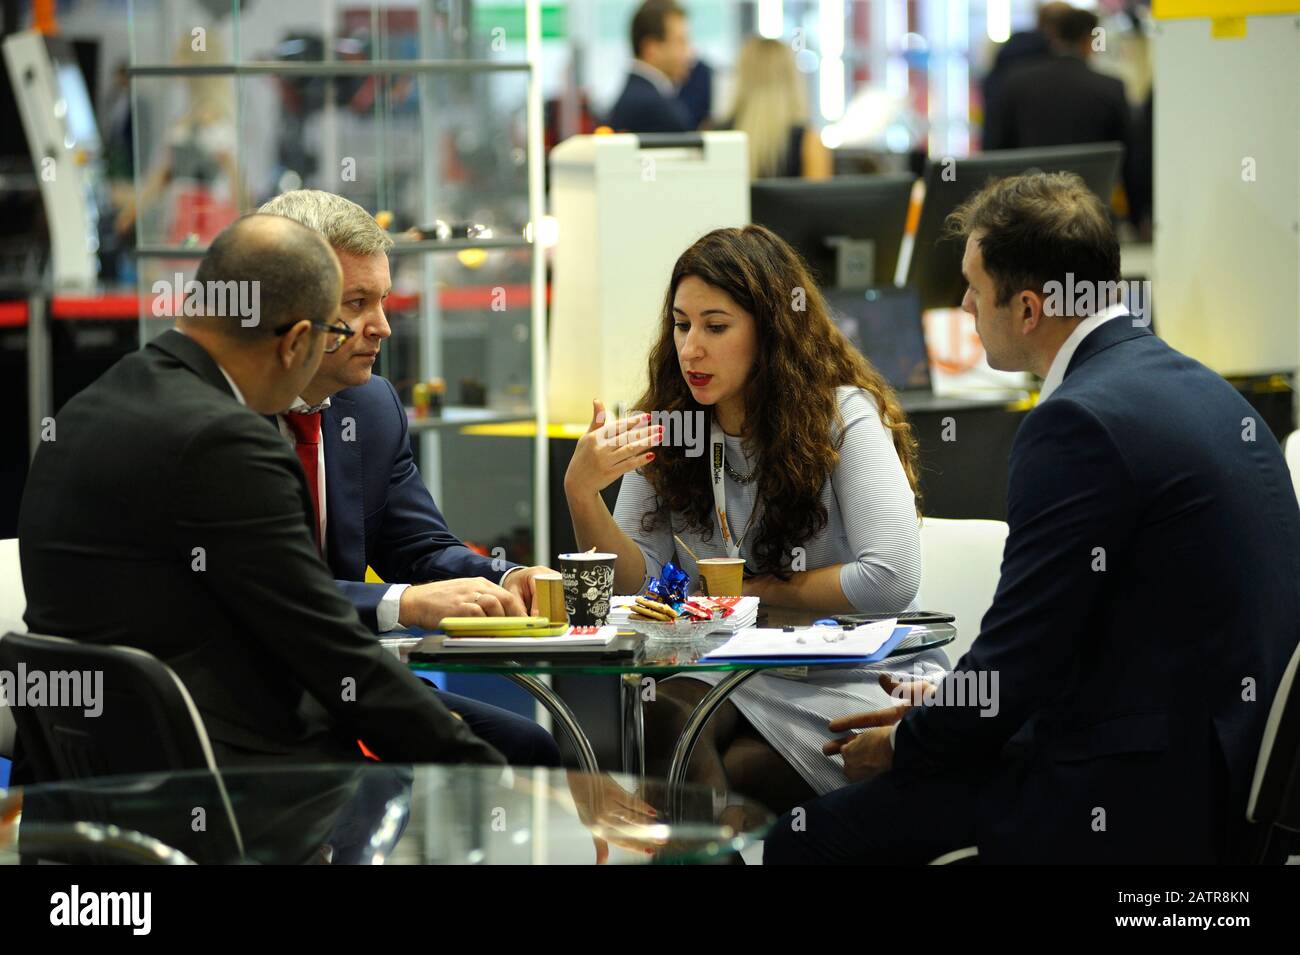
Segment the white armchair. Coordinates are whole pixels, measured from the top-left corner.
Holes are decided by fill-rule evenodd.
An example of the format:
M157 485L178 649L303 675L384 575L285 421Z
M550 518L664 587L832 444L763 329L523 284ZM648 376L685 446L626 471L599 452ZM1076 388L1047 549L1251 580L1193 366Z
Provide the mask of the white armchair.
M987 520L954 520L927 517L923 519L921 533L923 565L920 599L922 609L948 611L956 617L957 638L946 649L951 662L955 663L969 648L979 633L981 620L991 605L999 578L1004 544L1008 533L1006 522Z
M5 539L0 541L0 639L7 632L27 632L23 621L26 605L19 559L18 539ZM15 733L14 719L7 706L0 704L0 758L12 756Z

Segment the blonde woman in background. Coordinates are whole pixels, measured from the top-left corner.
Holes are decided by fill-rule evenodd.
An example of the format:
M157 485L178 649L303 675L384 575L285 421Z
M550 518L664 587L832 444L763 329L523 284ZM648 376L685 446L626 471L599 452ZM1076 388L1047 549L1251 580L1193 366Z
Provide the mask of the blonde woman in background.
M803 80L796 68L794 53L784 42L753 36L743 46L737 63L734 107L731 113L731 128L748 134L750 178L782 177L829 178L832 172L831 156L809 124L809 113Z

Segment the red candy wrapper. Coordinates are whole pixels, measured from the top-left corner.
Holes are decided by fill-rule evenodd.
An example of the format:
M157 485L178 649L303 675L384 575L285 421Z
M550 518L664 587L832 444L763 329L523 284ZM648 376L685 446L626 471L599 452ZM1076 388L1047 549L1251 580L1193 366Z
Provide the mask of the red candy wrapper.
M681 605L681 612L690 618L695 621L704 621L713 619L713 615L712 611L700 606L693 601L689 601Z

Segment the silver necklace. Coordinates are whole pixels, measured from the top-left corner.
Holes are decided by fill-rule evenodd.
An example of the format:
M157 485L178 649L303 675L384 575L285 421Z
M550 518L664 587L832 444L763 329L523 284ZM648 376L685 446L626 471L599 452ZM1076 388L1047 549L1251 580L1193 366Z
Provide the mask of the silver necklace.
M724 454L724 467L727 474L740 485L747 485L753 482L757 476L757 467L748 474L743 475L736 471L726 459Z

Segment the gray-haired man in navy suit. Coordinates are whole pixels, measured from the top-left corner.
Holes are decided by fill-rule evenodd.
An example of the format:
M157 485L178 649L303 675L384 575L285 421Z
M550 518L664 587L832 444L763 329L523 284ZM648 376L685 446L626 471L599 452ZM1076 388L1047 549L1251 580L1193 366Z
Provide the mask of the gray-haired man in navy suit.
M383 342L391 333L383 307L391 286L387 250L393 242L364 209L344 197L317 190L294 190L264 203L261 212L284 216L324 235L340 262L343 278L339 318L353 332L340 349L323 357L318 370L288 411L275 419L283 437L294 446L312 495L318 544L340 587L368 628L381 634L399 627L436 628L443 616L526 615L535 605L532 579L549 568L521 566L476 554L451 532L413 461L406 412L390 382L372 372ZM552 736L531 720L468 697L438 691L443 702L516 765L559 765L560 755ZM371 566L386 583L366 583L365 567Z

